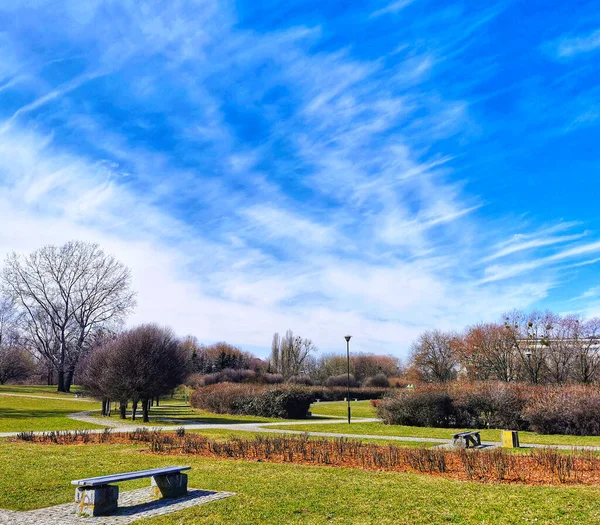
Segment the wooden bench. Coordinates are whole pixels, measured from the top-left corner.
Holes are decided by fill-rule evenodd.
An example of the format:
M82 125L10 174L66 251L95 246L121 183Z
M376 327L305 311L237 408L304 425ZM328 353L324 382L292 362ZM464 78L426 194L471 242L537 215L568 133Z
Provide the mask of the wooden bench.
M148 477L152 478L151 484L153 495L157 498L170 498L183 496L187 494L187 475L181 472L191 469L191 466L172 466L167 467L103 476L72 481L72 485L77 485L75 497L78 512L90 516L103 516L115 512L118 507L118 501L119 487L110 483L115 483Z
M481 446L480 431L472 431L470 432L463 432L454 434L453 439L453 445L458 447L465 448L472 448Z

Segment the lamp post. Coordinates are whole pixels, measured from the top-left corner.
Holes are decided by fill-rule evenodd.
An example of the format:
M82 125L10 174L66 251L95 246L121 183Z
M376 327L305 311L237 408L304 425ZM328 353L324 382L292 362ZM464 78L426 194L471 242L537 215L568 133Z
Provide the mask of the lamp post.
M533 370L531 364L531 360L532 352L529 348L525 352L525 353L527 360L528 366L528 370L530 377L531 382L534 383L534 379Z
M350 365L349 346L349 342L352 336L346 334L345 339L347 343L347 394L348 416L348 424L352 423L351 422L351 416L350 395Z

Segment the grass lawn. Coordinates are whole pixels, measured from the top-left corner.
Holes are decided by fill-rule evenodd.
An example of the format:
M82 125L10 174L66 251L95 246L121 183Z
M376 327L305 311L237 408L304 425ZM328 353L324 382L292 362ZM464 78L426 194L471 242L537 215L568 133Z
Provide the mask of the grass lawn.
M4 393L9 394L34 395L44 397L56 397L56 396L68 398L74 398L76 393L80 391L80 387L72 385L70 393L57 392L57 386L35 385L0 385L0 394Z
M98 409L100 403L93 401L82 401L70 399L56 399L28 397L16 397L0 394L0 432L6 432L46 430L85 429L101 427L87 423L75 421L68 418L68 414L82 411Z
M286 420L253 416L240 415L218 414L213 413L203 410L195 409L180 402L177 404L173 403L163 404L157 407L153 406L150 411L150 425L161 426L166 426L188 424L200 424L204 423L215 424L233 424L256 423L281 422ZM127 424L138 425L142 425L142 412L139 407L136 416L136 421L131 421L131 406L130 404L126 420L120 420L118 409L112 411L111 418Z
M274 434L260 433L253 431L242 431L222 429L202 429L200 430L186 430L187 433L204 435L212 439L219 440L225 440L233 438L252 439L258 436L263 437L278 437ZM391 440L379 439L359 439L363 443L390 444L397 446L406 447L424 447L429 448L434 446L437 444L428 442L412 441L400 442ZM329 439L333 440L336 438L329 438L309 437L309 439Z
M428 438L451 439L453 434L461 429L435 428L391 425L375 422L368 423L354 422L349 424L341 422L328 424L310 425L278 425L277 428L315 432L327 432L370 435L415 437L416 438ZM520 444L537 444L583 446L600 446L600 436L539 435L533 432L519 432ZM481 430L481 440L486 441L500 441L500 430Z
M70 446L40 445L1 442L0 447L0 508L21 510L37 508L73 501L73 490L69 480L96 475L163 466L176 463L191 465L190 486L196 488L237 492L235 497L182 511L176 514L139 521L140 525L243 524L267 523L340 524L491 524L496 525L522 523L551 524L584 524L600 522L600 512L597 502L600 495L600 488L563 487L533 487L464 483L413 474L374 472L340 468L287 465L182 456L172 457L139 453L139 447L118 445ZM121 491L150 485L146 479L120 484ZM18 476L8 475L18 471Z
M347 417L347 403L343 401L336 401L334 402L325 402L313 403L310 409L313 415L343 417ZM363 401L351 401L351 417L362 418L370 418L377 417L375 408L372 407L369 400Z

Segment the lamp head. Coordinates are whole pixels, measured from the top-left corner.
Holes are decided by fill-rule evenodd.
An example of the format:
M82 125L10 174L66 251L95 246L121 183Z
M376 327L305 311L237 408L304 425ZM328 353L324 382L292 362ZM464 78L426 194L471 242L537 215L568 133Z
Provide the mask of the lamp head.
M352 336L350 335L346 335L345 338L346 341L349 342Z

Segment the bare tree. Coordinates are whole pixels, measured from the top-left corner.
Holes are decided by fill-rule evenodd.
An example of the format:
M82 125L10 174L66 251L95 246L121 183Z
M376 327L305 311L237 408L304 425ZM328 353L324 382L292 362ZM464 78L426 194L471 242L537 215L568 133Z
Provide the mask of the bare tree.
M424 380L435 382L445 382L454 379L457 375L459 338L457 334L453 333L443 332L439 330L433 330L422 333L412 347L411 361L414 366L421 374Z
M505 329L520 360L522 367L526 372L526 377L531 383L538 384L545 382L548 370L548 344L551 334L553 316L552 312L533 312L528 314L515 310L505 316Z
M293 376L305 373L309 362L309 356L316 351L316 347L310 339L306 339L299 336L295 336L291 330L287 330L285 336L281 339L277 333L273 337L271 356L271 366L275 372L280 373L286 380Z
M576 381L587 384L599 379L600 367L600 318L593 318L588 320L579 322L573 341L573 360L572 371L573 377Z
M546 359L547 365L547 375L550 382L561 384L566 382L572 377L572 368L577 355L575 349L577 345L576 342L580 340L580 319L576 316L570 315L565 317L561 317L557 315L551 315L549 321L548 338L541 342L547 347Z
M27 351L17 346L0 345L0 386L10 381L21 381L26 379L31 376L35 368L35 365L31 356Z
M0 296L0 346L14 343L17 337L17 327L18 317L16 308L12 299L6 296Z
M483 380L492 378L507 382L517 380L521 364L517 354L514 349L512 340L504 327L497 324L483 323L469 328L460 346L459 354L461 363L466 370L470 378Z
M37 347L58 371L58 391L69 391L77 363L83 352L88 348L96 333L120 325L135 305L135 296L130 287L131 278L129 270L112 256L105 254L96 244L74 241L61 246L46 246L26 256L20 256L14 253L7 257L2 277L3 289L21 309L30 337Z
M4 384L9 381L19 381L25 379L33 372L34 366L32 358L22 347L22 339L19 334L18 329L19 316L14 303L9 297L4 296L0 296L0 384Z

